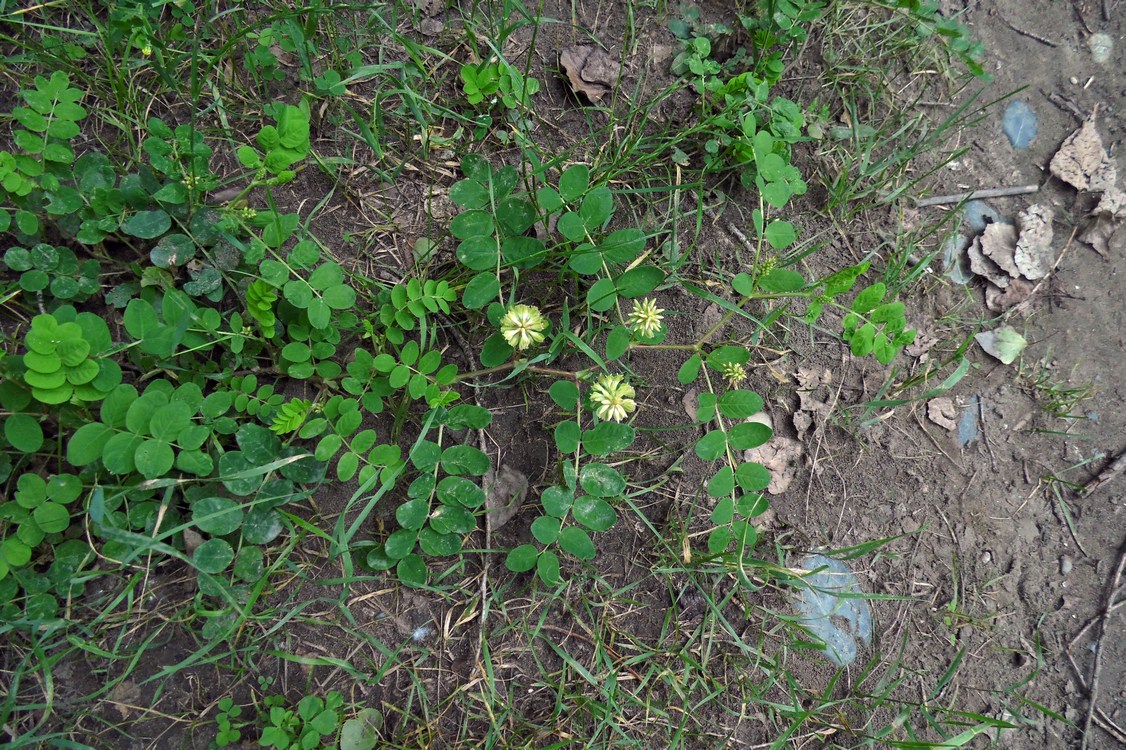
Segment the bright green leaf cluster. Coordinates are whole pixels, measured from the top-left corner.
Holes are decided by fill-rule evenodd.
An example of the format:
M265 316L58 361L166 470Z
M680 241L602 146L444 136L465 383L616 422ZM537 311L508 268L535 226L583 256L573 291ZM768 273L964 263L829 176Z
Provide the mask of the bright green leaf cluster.
M23 376L24 381L29 385L36 400L48 404L61 404L69 401L92 402L102 400L121 380L121 371L116 362L101 355L108 351L111 345L109 330L104 320L90 313L76 314L73 308L63 307L54 314L42 314L35 317L25 338L26 352L23 356L23 363L27 369Z

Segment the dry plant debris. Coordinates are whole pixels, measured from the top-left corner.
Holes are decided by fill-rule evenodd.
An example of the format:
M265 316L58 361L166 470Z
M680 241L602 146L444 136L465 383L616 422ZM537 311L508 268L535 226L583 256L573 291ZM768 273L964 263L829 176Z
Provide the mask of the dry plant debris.
M496 473L490 470L485 480L486 504L491 529L495 531L505 525L517 514L527 495L529 482L527 476L522 472L504 463Z
M1112 239L1126 217L1126 192L1116 187L1104 191L1099 203L1089 215L1090 220L1085 230L1079 237L1080 241L1089 245L1105 259L1110 253Z
M796 477L796 467L803 454L803 447L799 441L776 434L767 444L744 452L744 460L760 463L772 473L767 492L773 495L778 495L784 493Z
M578 45L562 49L559 56L560 65L572 89L577 94L583 94L591 103L596 103L611 92L620 74L620 66L602 49L593 45Z
M1091 114L1080 128L1065 140L1050 162L1050 170L1053 175L1079 190L1101 192L1114 188L1117 180L1115 167L1102 141L1095 124L1095 115Z
M953 400L948 397L938 397L930 400L927 404L927 416L929 420L938 426L949 431L954 431L957 427L958 409Z

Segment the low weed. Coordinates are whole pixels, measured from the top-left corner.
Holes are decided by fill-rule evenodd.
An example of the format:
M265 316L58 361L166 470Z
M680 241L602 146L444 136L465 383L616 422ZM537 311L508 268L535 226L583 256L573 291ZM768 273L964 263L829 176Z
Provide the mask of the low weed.
M825 139L826 107L781 95L789 63L827 21L852 23L836 3L761 0L714 24L690 10L663 20L677 41L671 88L692 94L696 118L679 132L630 114L620 155L585 157L583 145L545 138L550 67L533 66L548 18L514 2L458 10L417 4L219 7L176 0L0 10L0 38L13 87L0 161L1 298L5 312L0 354L0 630L6 634L0 725L10 745L126 743L143 724L168 718L155 706L182 676L212 669L219 697L179 707L215 746L366 748L507 737L538 745L567 731L608 747L661 735L671 748L717 739L693 713L714 709L718 727L759 711L778 739L841 733L846 711L883 702L888 694L811 700L789 665L798 653L820 650L754 596L782 592L796 577L759 545L770 470L743 455L773 439L749 375L762 337L783 327L824 326L855 356L890 366L915 336L899 293L913 280L906 268L879 279L875 254L820 274L811 270L792 203L809 189L797 151ZM353 180L362 163L370 179L439 181L449 204L441 222L430 216L411 263L375 269L345 255L334 237L370 231L347 221L366 196ZM524 499L519 542L498 550L492 522L501 463L486 439L516 387L545 405L543 430L552 449ZM463 682L443 694L426 672L430 624L412 625L396 648L368 632L360 607L384 586L402 596L427 594L465 605L459 620L440 622L443 638L464 638ZM960 109L938 128L885 155L906 130L862 131L857 111L846 136L863 162L834 204L870 201L920 154L966 123ZM701 267L695 252L712 190L739 190L750 208L746 263L737 270ZM638 505L682 467L654 473L644 457L666 451L704 465L694 518L681 518L676 550ZM700 577L706 617L694 631L668 614L651 642L616 627L617 609L641 608L680 577ZM979 74L976 48L927 4L880 4L892 29L943 36L942 48ZM624 526L649 529L661 566L634 582L605 573L607 540ZM675 385L698 393L688 422L663 434L647 417L659 390L643 373L649 359L672 363ZM267 659L283 673L292 661L332 677L243 696L231 686ZM347 654L290 653L283 635L330 622L350 638ZM527 707L500 694L510 661L500 640L518 629L525 640ZM108 682L59 697L52 676L81 659ZM915 735L904 718L847 728L865 741ZM695 334L676 324L711 305L719 316ZM152 668L149 657L174 636L192 645ZM582 639L594 656L582 662L560 644L560 635ZM554 599L580 630L562 634L550 619ZM172 574L185 586L166 607L157 580ZM759 618L749 637L730 620L732 606ZM361 692L386 682L386 700L377 710ZM666 642L691 630L700 643L686 650ZM722 594L702 582L726 576L738 584ZM73 702L101 706L76 725ZM426 34L407 27L424 17L443 19ZM514 38L528 45L527 57L505 59ZM655 223L658 197L673 207Z

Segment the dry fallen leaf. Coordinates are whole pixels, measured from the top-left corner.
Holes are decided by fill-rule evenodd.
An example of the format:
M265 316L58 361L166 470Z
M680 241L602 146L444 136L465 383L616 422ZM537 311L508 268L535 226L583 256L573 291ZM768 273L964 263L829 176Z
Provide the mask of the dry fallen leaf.
M528 489L528 477L521 472L507 465L501 465L497 472L490 470L485 479L486 505L489 523L494 532L509 522L519 510L526 497Z
M432 18L443 12L446 8L446 0L414 0L414 6L426 17Z
M559 59L561 68L566 75L573 91L585 95L590 102L598 102L612 90L620 75L620 66L602 48L592 45L577 45L561 50Z
M1103 193L1099 203L1089 216L1091 220L1078 239L1089 245L1105 258L1109 255L1111 239L1126 217L1126 192L1116 188L1112 188Z
M970 268L974 273L987 279L995 285L1002 288L1007 287L1012 278L1007 274L993 261L984 254L982 246L982 235L976 236L966 251L970 263Z
M1101 191L1113 188L1117 181L1115 168L1104 146L1095 124L1095 115L1091 114L1081 127L1066 139L1051 160L1050 169L1053 175L1080 190Z
M1039 280L1048 275L1052 266L1052 250L1051 245L1053 237L1052 214L1050 207L1042 204L1036 204L1021 212L1018 217L1018 223L1020 227L1020 234L1014 254L1014 262L1021 275L1030 280Z
M985 294L985 301L988 309L995 312L1003 312L1021 303L1030 297L1034 288L1032 284L1022 279L1014 279L1004 291L992 285L987 287Z
M772 473L767 492L775 496L786 491L796 476L796 463L801 457L803 451L801 443L793 439L776 435L767 443L759 447L745 451L743 456L744 460L760 463Z
M987 226L981 236L981 252L1010 277L1019 277L1020 272L1014 260L1014 255L1017 244L1017 231L1013 225L1004 223L994 223ZM997 286L1006 286L1001 284Z
M949 431L953 431L957 426L958 409L951 398L947 397L933 398L927 404L927 415L929 420L935 424Z

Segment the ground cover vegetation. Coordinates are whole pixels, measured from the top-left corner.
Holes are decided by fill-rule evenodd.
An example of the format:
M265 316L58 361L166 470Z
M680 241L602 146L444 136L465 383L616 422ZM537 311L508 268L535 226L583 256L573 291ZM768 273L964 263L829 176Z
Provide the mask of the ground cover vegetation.
M726 619L729 604L762 613L803 580L781 541L760 539L770 471L743 455L773 438L753 376L760 349L811 327L834 334L853 355L889 367L914 337L902 295L920 276L904 259L925 236L817 273L818 236L806 237L795 204L814 186L829 193L826 215L839 223L918 182L912 163L959 128L967 109L936 125L905 117L867 125L886 96L877 77L908 53L936 62L943 87L983 72L966 30L925 3L758 0L722 13L644 3L624 11L622 50L637 42L644 22L667 33L676 51L659 89L620 73L604 103L567 90L579 129L553 140L551 116L539 103L557 68L537 43L559 21L545 8L507 1L434 9L425 3L270 5L124 1L0 8L6 90L0 180L4 326L0 362L0 629L5 637L0 727L9 746L122 747L139 738L173 737L185 746L325 747L528 746L574 741L592 746L711 746L714 728L744 709L762 717L754 730L779 747L798 735L849 733L849 742L958 746L999 724L938 699L949 676L934 676L926 699L896 694L906 676L870 662L844 693L803 688L782 653L815 655L821 646L792 619L773 611L749 637ZM726 599L707 597L701 651L668 646L676 621L659 622L649 642L609 639L596 601L630 599L632 582L607 574L603 544L622 523L648 528L657 578L675 595L679 580L734 579ZM473 687L438 696L428 684L428 625L388 643L367 632L351 608L356 595L389 588L464 597ZM346 224L360 168L376 185L417 182L448 197L449 210L411 243L406 260L374 252L381 231ZM528 684L553 693L547 707L527 714L501 697L499 642L552 629L546 614L558 602L591 628L582 637L593 656L581 662L554 642ZM514 403L536 398L545 405L542 429L551 442L541 480L506 492L485 436ZM750 206L742 261L711 269L694 242L716 196L731 195ZM642 505L672 475L647 455L692 455L706 466L694 512L658 527ZM650 357L697 395L677 430L648 423ZM826 28L835 33L822 96L798 100L786 77L810 39ZM366 655L296 653L287 643L291 627L327 617ZM218 676L214 695L177 716L155 705L199 669ZM716 307L720 316L700 334L676 324L686 300ZM499 510L521 504L522 542L498 546ZM939 373L964 373L956 356L898 389L918 393ZM676 125L652 113L687 93L690 116ZM94 678L63 697L59 680L82 664ZM879 550L878 542L841 553L847 559ZM371 704L361 686L390 686ZM630 675L629 687L605 682L606 674ZM184 648L152 660L173 639Z

